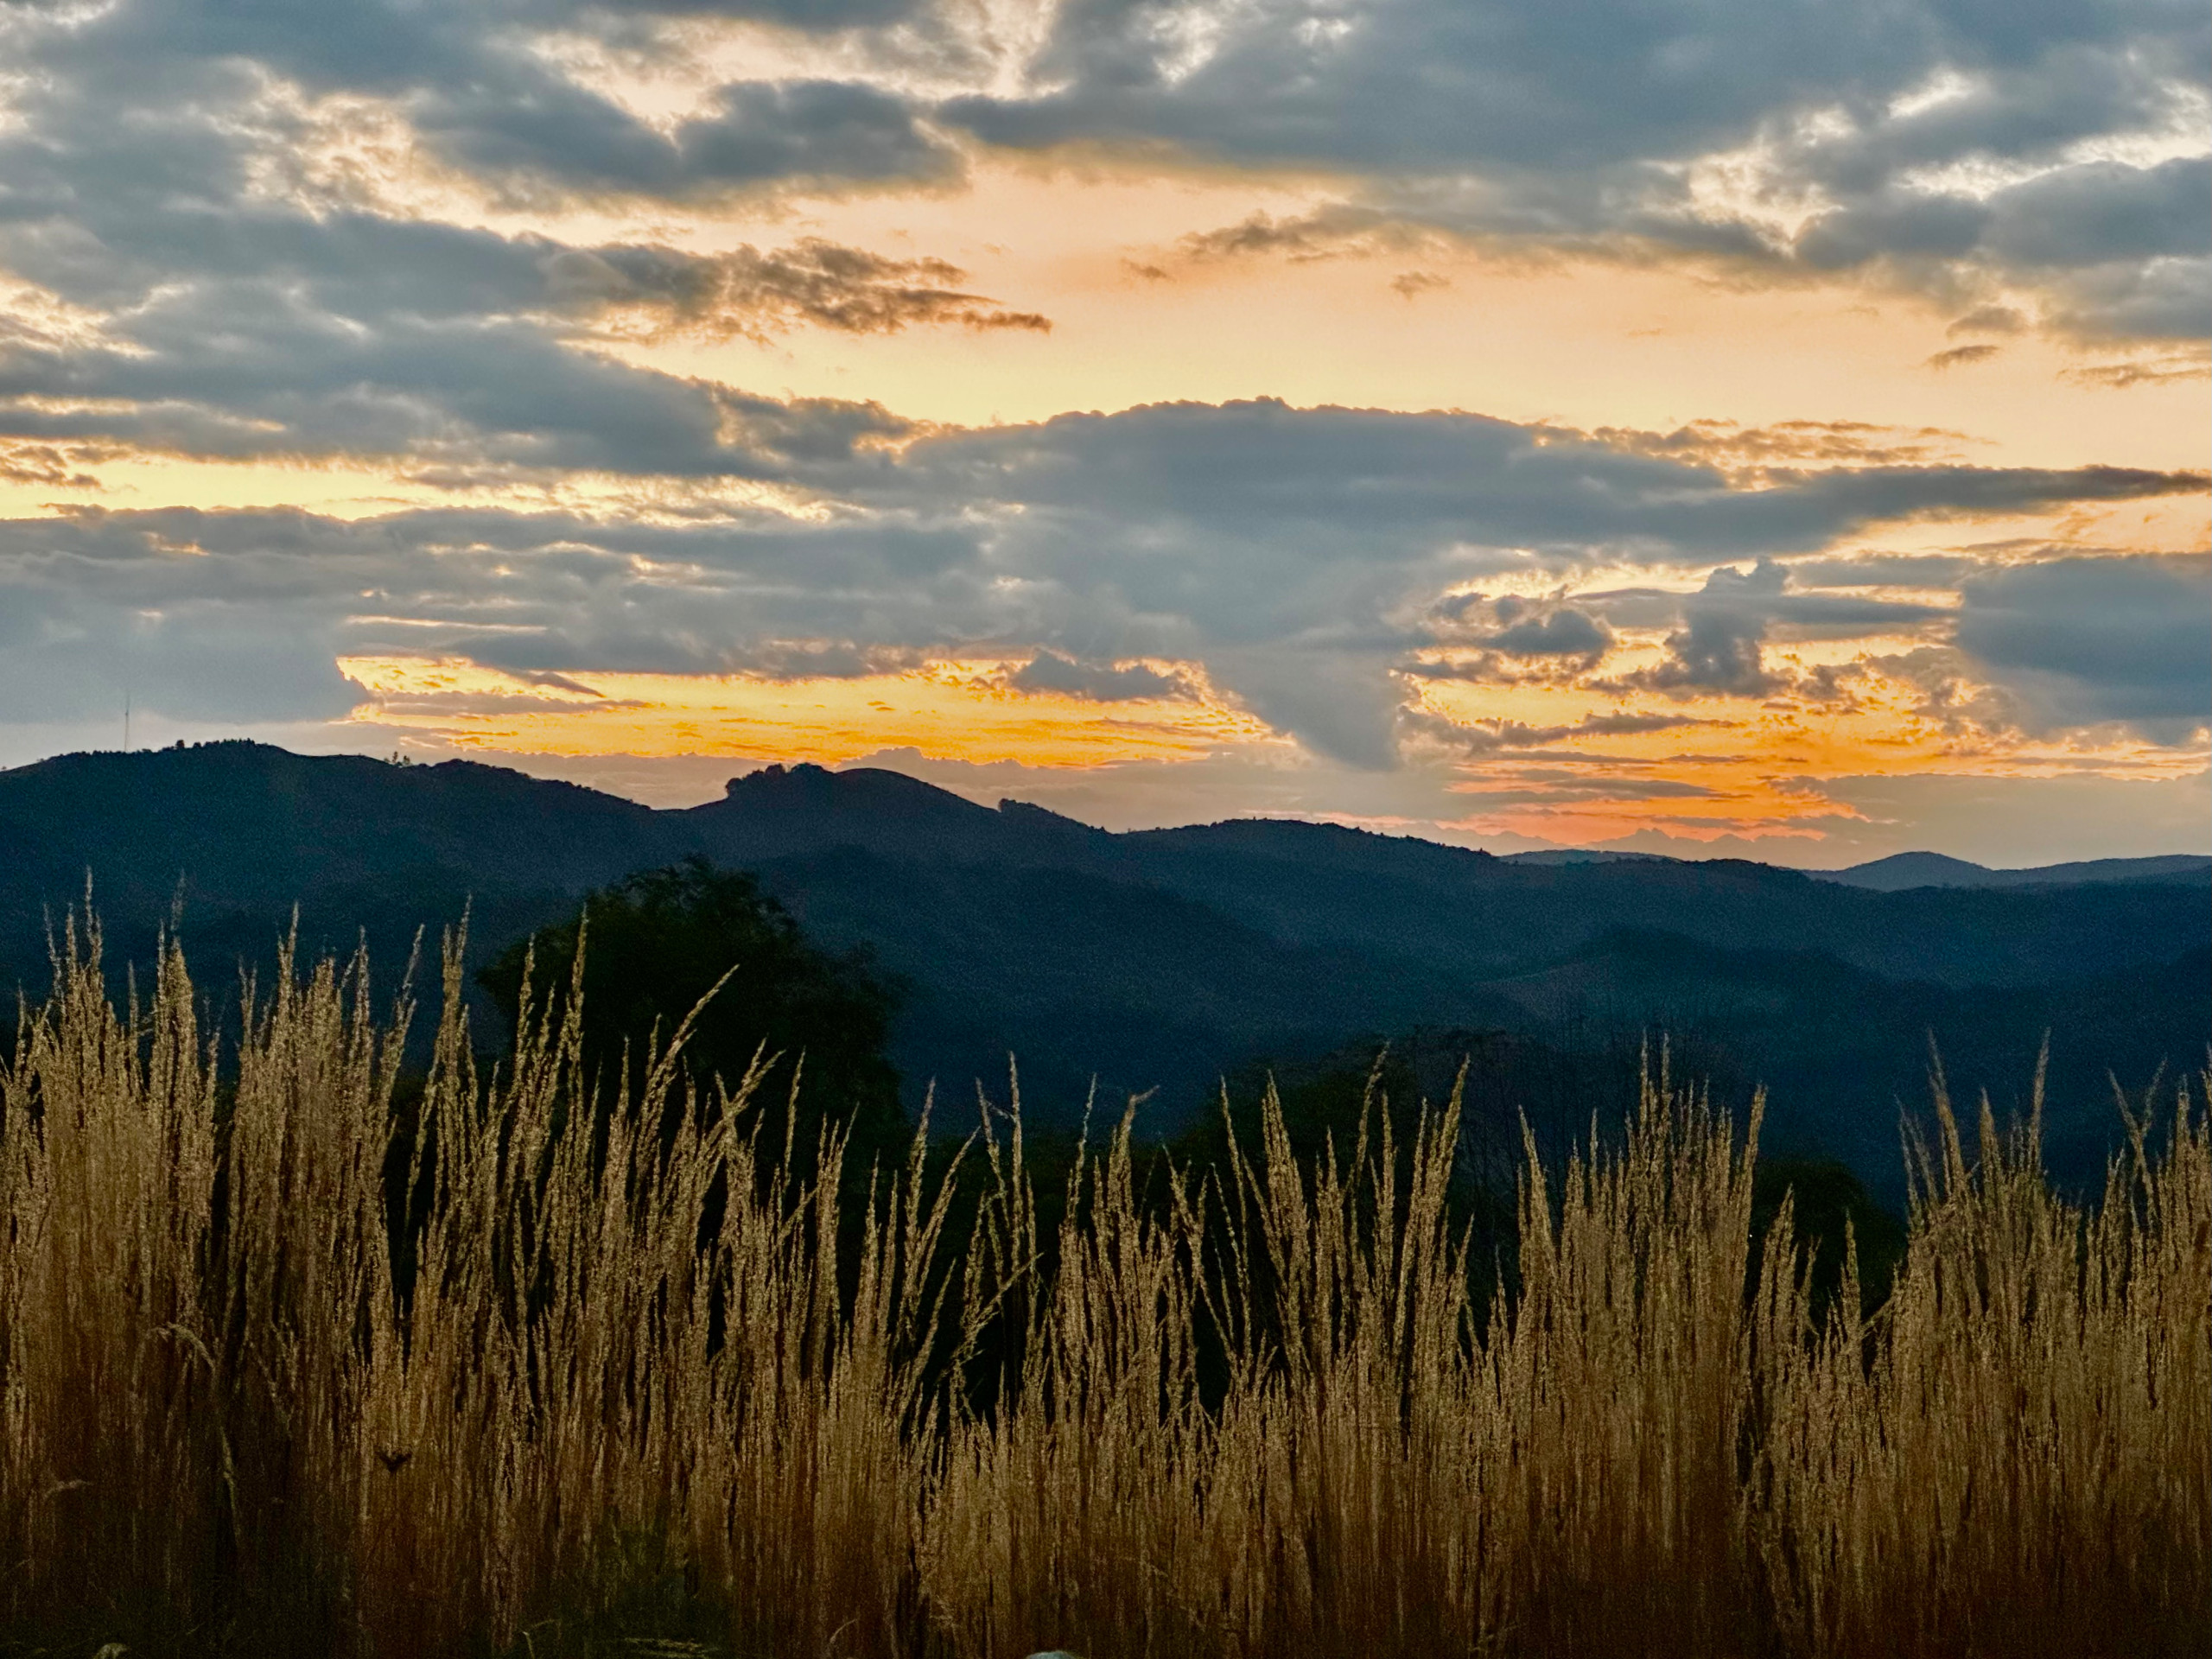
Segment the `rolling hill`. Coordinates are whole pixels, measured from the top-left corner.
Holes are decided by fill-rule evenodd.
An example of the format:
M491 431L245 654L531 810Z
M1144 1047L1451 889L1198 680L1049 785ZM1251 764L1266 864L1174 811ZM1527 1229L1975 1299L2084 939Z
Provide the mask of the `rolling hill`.
M2080 1177L2097 1168L2115 1123L2106 1072L2138 1089L2160 1067L2202 1065L2212 1029L2212 860L2178 858L1993 873L1920 854L1820 876L1743 861L1511 858L1325 824L1260 819L1116 835L1016 802L991 809L890 771L771 767L732 780L721 800L671 811L467 761L414 766L230 742L154 752L70 755L0 773L0 977L37 992L50 922L91 889L118 958L143 959L169 916L207 983L236 959L265 963L295 909L308 950L346 950L365 936L388 983L416 935L470 914L476 957L568 913L592 886L692 853L753 872L825 944L868 946L905 989L893 1051L914 1103L930 1078L962 1096L982 1077L1001 1093L1008 1052L1020 1056L1028 1110L1065 1122L1096 1077L1103 1099L1155 1089L1145 1121L1166 1130L1205 1106L1223 1075L1262 1058L1302 1058L1392 1036L1471 1048L1498 1035L1562 1053L1623 1052L1663 1029L1730 1099L1770 1084L1774 1138L1847 1157L1894 1192L1898 1109L1923 1100L1931 1036L1958 1090L2018 1102L2050 1033L2053 1160Z

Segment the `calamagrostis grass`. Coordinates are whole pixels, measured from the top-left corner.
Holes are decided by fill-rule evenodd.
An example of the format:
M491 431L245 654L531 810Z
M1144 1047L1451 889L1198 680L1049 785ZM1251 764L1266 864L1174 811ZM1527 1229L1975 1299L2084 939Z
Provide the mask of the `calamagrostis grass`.
M733 1653L997 1656L1063 1645L1092 1655L1916 1654L2200 1650L2212 1631L2212 1136L2189 1085L2158 1135L2140 1122L2092 1210L2056 1197L2037 1162L2037 1123L2002 1135L1984 1107L1972 1157L1939 1090L1936 1145L1916 1153L1910 1248L1889 1300L1862 1323L1855 1282L1818 1330L1787 1212L1763 1242L1749 1236L1755 1139L1661 1076L1616 1147L1593 1142L1554 1181L1529 1147L1506 1294L1451 1219L1459 1141L1456 1099L1396 1141L1389 1114L1302 1169L1270 1100L1259 1142L1210 1173L1143 1171L1128 1123L1076 1165L1057 1237L1044 1236L1014 1111L949 1160L921 1134L861 1217L840 1216L842 1144L827 1134L810 1160L758 1142L755 1075L698 1091L669 1046L639 1097L614 1103L582 1071L575 996L560 1023L526 1007L514 1059L479 1072L450 942L428 1075L399 1089L408 997L378 1018L365 965L281 963L228 1054L203 1022L180 953L166 949L150 995L110 1001L96 931L67 931L51 999L22 1014L0 1103L0 1638L179 1651L350 1651L395 1656L574 1645L640 1538Z

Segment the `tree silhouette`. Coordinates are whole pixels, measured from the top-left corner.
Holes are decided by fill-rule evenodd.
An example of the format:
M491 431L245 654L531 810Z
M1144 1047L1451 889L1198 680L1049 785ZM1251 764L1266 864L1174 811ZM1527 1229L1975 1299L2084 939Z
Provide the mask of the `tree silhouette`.
M833 955L809 943L791 915L747 874L719 869L696 855L674 866L635 874L588 897L582 917L510 945L478 976L514 1031L526 957L532 959L532 1007L563 1014L580 936L583 937L582 1024L585 1072L607 1102L627 1097L644 1079L648 1054L664 1049L684 1017L699 1008L680 1061L711 1097L713 1078L734 1089L759 1057L772 1059L755 1095L766 1152L777 1156L787 1127L804 1164L826 1119L851 1129L847 1169L864 1172L874 1157L902 1157L910 1131L899 1105L899 1077L884 1053L896 995L862 951ZM789 1119L794 1078L798 1080L796 1121Z

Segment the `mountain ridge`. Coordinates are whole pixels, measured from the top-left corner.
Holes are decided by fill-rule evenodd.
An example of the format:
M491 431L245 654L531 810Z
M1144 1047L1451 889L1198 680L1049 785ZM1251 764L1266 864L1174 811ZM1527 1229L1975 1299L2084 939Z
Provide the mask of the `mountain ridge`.
M1880 891L1904 891L1920 887L2005 887L2164 879L2212 869L2212 855L2184 854L2066 861L2043 866L2012 868L1993 868L1931 851L1909 851L1837 870L1808 872L1818 879Z
M46 963L47 923L92 892L118 959L143 962L181 895L182 939L201 967L265 962L298 905L302 950L348 951L365 937L384 974L396 973L416 936L471 918L472 960L569 915L590 887L693 854L752 872L825 944L869 949L908 988L893 1052L916 1104L931 1078L962 1095L1018 1055L1032 1106L1049 1121L1070 1117L1096 1078L1108 1097L1153 1089L1161 1127L1205 1109L1220 1077L1255 1060L1316 1053L1414 1028L1506 1032L1566 1048L1628 1045L1661 1030L1695 1033L1701 1065L1743 1098L1756 1081L1784 1082L1770 1123L1860 1156L1894 1139L1896 1099L1923 1091L1931 1030L1961 1089L2018 1094L2045 1029L2054 1029L2054 1090L2080 1103L2083 1168L2108 1101L2107 1065L2137 1087L2158 1065L2200 1065L2212 1019L2202 982L2178 967L2212 931L2212 861L2169 861L2139 878L1884 887L1741 860L1522 859L1337 824L1262 818L1116 833L1013 800L992 807L880 768L768 767L732 779L718 801L665 810L464 760L421 766L236 744L58 758L0 773L0 981L32 987Z

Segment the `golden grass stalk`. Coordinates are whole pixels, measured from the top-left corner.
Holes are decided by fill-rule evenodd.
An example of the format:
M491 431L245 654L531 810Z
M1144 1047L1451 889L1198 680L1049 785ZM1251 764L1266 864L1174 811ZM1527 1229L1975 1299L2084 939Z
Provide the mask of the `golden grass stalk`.
M443 955L443 1010L420 1087L397 1093L408 998L377 1017L365 962L301 969L288 950L228 1054L203 1024L181 954L166 947L150 996L110 1000L95 931L71 931L0 1075L0 1639L176 1651L574 1651L644 1538L732 1653L997 1656L1061 1645L1089 1655L1786 1654L1851 1656L2200 1650L2212 1631L2212 1135L2190 1086L2158 1136L2139 1122L2092 1209L2054 1195L2036 1159L2037 1124L2001 1135L1984 1106L1973 1156L1939 1092L1936 1146L1916 1154L1910 1246L1889 1301L1863 1322L1854 1281L1819 1330L1786 1212L1763 1242L1749 1233L1755 1137L1659 1076L1617 1147L1592 1143L1554 1180L1529 1147L1510 1294L1477 1295L1491 1269L1452 1223L1458 1102L1423 1114L1408 1146L1375 1110L1356 1144L1301 1169L1270 1097L1258 1142L1205 1178L1169 1170L1144 1192L1129 1122L1077 1162L1058 1236L1044 1237L1020 1141L987 1117L965 1172L927 1155L927 1126L854 1226L838 1213L842 1143L828 1134L805 1168L753 1131L760 1072L702 1094L668 1049L626 1101L582 1076L579 996L556 1022L526 1006L515 1058L485 1074L472 1058L456 942ZM953 1221L963 1181L983 1192L971 1225Z

